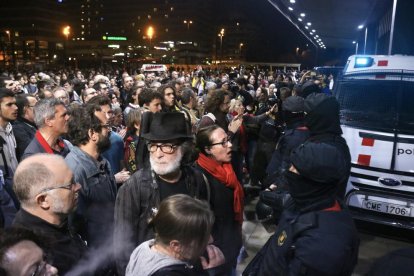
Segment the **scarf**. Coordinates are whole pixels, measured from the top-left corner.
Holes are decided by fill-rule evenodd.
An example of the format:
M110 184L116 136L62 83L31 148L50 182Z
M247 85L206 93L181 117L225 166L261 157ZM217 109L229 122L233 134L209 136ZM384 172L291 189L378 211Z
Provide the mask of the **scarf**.
M230 163L224 163L221 165L213 159L208 157L201 152L197 160L198 165L204 169L216 179L222 183L227 187L233 189L233 195L234 199L233 206L233 210L235 214L235 220L242 224L243 220L243 207L244 193L242 188Z
M40 130L37 130L35 136L35 137L38 141L41 146L45 151L45 152L50 154L54 154L54 151L47 142L44 138L39 131ZM57 144L61 150L63 150L65 146L64 142L62 140L58 139L57 142Z

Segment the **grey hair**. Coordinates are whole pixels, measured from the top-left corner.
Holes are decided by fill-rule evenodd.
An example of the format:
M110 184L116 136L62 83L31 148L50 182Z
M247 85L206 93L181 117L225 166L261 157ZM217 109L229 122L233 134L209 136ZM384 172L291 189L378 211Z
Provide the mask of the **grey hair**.
M45 120L48 119L53 119L55 115L55 107L59 105L63 105L64 107L64 103L60 100L55 98L50 98L52 99L43 99L37 102L34 107L34 121L36 125L38 128L42 128L45 124Z

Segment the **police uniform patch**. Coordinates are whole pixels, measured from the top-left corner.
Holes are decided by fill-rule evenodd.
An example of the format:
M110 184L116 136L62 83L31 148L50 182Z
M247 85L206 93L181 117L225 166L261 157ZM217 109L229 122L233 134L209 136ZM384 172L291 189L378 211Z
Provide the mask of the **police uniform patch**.
M287 236L286 231L281 231L283 232L279 235L278 240L278 246L282 246L286 240Z

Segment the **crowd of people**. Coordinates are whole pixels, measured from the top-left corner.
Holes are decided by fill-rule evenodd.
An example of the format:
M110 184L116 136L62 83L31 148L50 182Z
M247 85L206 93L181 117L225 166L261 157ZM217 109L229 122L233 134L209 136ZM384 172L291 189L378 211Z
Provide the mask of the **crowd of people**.
M2 231L0 241L0 275L235 275L238 260L244 255L242 228L246 198L250 196L248 187L257 187L262 191L257 213L278 224L277 230L245 270L244 275L351 275L357 261L359 241L352 219L342 202L350 169L350 154L339 125L339 104L331 95L333 76L313 76L310 71L262 71L258 69L220 70L204 69L200 66L190 72L177 67L164 72L84 70L31 72L7 72L0 76L0 219ZM262 200L264 194L271 200Z

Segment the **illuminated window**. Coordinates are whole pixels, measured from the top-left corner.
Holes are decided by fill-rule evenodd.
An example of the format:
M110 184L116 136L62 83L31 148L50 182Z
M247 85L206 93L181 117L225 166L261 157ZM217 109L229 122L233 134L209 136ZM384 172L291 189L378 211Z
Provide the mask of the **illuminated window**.
M159 10L156 8L154 8L153 11L156 12Z
M149 18L147 19L151 19L151 15L146 16Z
M170 10L173 11L174 11L174 7L171 7Z
M168 32L170 30L167 28L166 27L165 32Z

